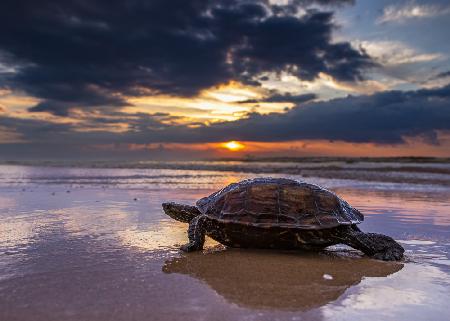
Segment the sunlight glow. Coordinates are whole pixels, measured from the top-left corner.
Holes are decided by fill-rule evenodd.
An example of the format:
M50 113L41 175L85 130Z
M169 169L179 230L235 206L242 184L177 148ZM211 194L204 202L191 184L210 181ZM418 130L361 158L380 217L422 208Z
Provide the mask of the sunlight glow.
M244 85L238 82L232 81L230 83L214 87L203 91L201 94L204 98L212 98L215 100L225 103L234 103L251 99L257 99L262 97L262 91L256 87Z
M245 148L245 144L244 146L242 143L235 141L232 141L224 143L221 146L231 151L239 151Z

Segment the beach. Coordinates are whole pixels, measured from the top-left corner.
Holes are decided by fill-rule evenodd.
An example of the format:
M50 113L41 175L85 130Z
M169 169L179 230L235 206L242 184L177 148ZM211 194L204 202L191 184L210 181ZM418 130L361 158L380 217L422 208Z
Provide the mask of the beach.
M0 164L0 320L317 320L448 320L450 316L447 304L450 296L450 163L396 162L224 162L165 162L107 163L13 164ZM365 214L365 221L359 226L362 230L390 235L406 248L405 260L398 262L382 262L365 257L359 252L344 246L334 246L321 253L228 249L208 238L204 252L186 254L179 251L179 246L187 241L187 224L174 221L162 212L161 202L174 201L190 204L230 183L247 178L263 176L286 177L318 184L334 192Z

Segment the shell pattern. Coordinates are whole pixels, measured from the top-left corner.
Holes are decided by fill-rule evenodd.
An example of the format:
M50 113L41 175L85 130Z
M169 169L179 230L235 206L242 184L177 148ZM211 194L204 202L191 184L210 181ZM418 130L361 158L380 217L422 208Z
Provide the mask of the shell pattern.
M313 184L288 179L276 178L255 178L231 184L219 191L199 200L196 205L201 212L209 217L220 221L260 227L278 227L308 229L324 229L343 225L360 224L364 218L362 214L332 192Z

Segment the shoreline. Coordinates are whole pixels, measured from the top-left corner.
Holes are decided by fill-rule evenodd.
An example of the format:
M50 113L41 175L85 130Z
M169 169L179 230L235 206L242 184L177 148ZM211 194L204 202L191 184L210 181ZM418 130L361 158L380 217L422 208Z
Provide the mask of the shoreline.
M360 159L344 159L330 158L326 161L316 161L312 159L297 161L268 161L262 159L249 161L235 160L183 161L102 161L14 161L0 162L1 166L29 166L59 168L113 169L159 170L204 171L229 172L251 174L277 174L301 176L305 178L312 177L331 179L344 179L361 181L414 184L429 184L450 187L450 162L446 159L430 159L426 162L413 162L408 158L402 162L396 162L397 158L391 158L389 162L374 161L368 158Z
M166 163L170 164L181 163L237 163L286 163L343 163L347 164L368 163L388 163L411 164L450 164L450 157L418 157L414 156L388 157L330 157L326 156L316 157L257 157L247 156L249 157L229 158L193 159L188 160L140 159L129 160L119 159L81 159L77 160L69 159L52 160L46 159L31 160L15 159L0 159L0 165L18 165L37 166L43 164L54 167L65 166L77 167L81 164L90 167L96 164L101 164L101 166L109 166L106 168L115 168L113 164L128 164L131 166L138 164L151 164Z

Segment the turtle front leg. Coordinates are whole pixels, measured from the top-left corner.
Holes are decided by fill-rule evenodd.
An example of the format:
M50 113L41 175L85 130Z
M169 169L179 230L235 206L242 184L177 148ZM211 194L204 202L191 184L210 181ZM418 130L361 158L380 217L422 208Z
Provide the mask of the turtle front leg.
M361 231L355 226L342 233L343 243L361 251L367 255L376 259L390 261L399 260L403 258L404 248L392 238L385 235L374 233L365 233Z
M203 249L204 241L205 243L206 223L207 219L204 215L200 215L191 220L189 224L188 235L189 239L189 243L185 244L186 245L181 246L181 250L186 252L199 251Z

